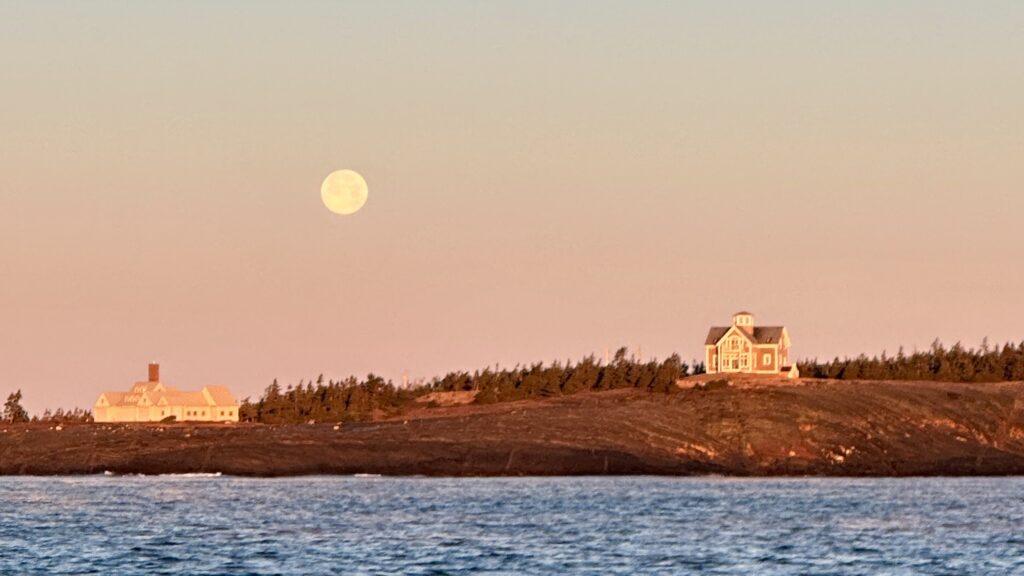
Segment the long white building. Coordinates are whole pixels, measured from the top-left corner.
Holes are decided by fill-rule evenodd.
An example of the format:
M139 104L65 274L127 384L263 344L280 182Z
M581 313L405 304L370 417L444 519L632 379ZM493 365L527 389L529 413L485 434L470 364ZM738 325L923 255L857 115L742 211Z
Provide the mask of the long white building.
M160 382L159 364L153 363L149 365L149 380L135 383L129 392L109 391L101 393L94 406L93 414L95 422L159 422L173 415L175 421L233 422L239 421L239 403L225 386L205 386L199 391L181 391Z

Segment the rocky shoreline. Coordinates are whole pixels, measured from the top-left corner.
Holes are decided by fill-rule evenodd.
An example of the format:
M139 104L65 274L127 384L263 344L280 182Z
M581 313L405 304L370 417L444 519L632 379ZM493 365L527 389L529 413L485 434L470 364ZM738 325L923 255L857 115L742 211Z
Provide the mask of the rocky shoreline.
M953 475L1024 475L1024 383L968 384L925 382L810 382L800 383L747 383L718 388L689 388L670 395L621 390L505 404L413 408L400 417L364 423L287 425L124 425L78 424L59 427L38 424L0 425L0 475L44 475L210 473L264 477L323 474L363 474L452 476L603 475L870 476Z

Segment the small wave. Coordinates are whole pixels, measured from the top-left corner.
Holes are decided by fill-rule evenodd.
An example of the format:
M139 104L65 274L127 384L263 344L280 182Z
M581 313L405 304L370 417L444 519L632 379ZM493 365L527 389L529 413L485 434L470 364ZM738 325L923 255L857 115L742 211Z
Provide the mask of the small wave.
M103 476L112 477L123 477L142 476L142 474L132 473L124 473L107 470L103 472Z
M358 478L379 478L383 476L380 474L358 473L353 475L353 477Z

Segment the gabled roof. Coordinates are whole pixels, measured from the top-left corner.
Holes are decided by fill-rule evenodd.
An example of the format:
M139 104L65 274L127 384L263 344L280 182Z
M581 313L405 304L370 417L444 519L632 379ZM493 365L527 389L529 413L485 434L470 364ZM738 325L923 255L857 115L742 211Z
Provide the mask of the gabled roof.
M730 327L711 327L707 336L705 344L708 345L716 345L719 340L729 331Z
M238 403L228 389L223 386L213 385L204 387L203 391L207 393L212 400L214 405L221 406L228 406L237 405Z
M764 327L754 327L754 339L757 344L776 344L781 342L785 328L781 326L768 326Z
M145 381L137 382L132 386L131 392L133 393L140 394L146 392L162 392L166 391L171 392L176 392L175 388L163 384L159 382Z
M200 406L205 406L210 405L205 396L200 392L180 392L169 398L170 404L175 405Z
M747 334L744 330L739 330L755 344L776 344L781 342L785 328L781 326L766 326L762 327L754 327L753 334ZM732 327L712 327L709 331L705 344L708 345L716 345Z
M133 388L132 392L124 392L106 391L101 394L101 398L105 397L110 406L148 406L147 401L156 406L238 406L239 404L227 388L222 386L208 386L200 391L181 391L167 386L157 386L153 383L137 383Z
M127 394L123 392L103 392L100 397L105 397L109 405L114 406L120 404L123 400L124 396Z

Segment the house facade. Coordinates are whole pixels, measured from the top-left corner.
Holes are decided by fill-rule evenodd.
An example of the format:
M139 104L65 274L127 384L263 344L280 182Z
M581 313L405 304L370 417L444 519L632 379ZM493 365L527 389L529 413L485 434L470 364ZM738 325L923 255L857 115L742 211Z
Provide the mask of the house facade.
M705 342L706 354L705 363L707 374L720 373L781 374L791 378L799 378L799 372L795 365L790 362L790 340L786 326L755 326L754 317L750 312L740 312L733 315L731 327L711 327Z
M222 386L204 386L200 391L181 391L160 382L159 365L154 363L149 365L148 381L136 382L128 392L112 391L103 392L96 401L93 412L95 422L159 422L173 415L175 421L224 422L237 422L239 418L239 404L227 388Z

